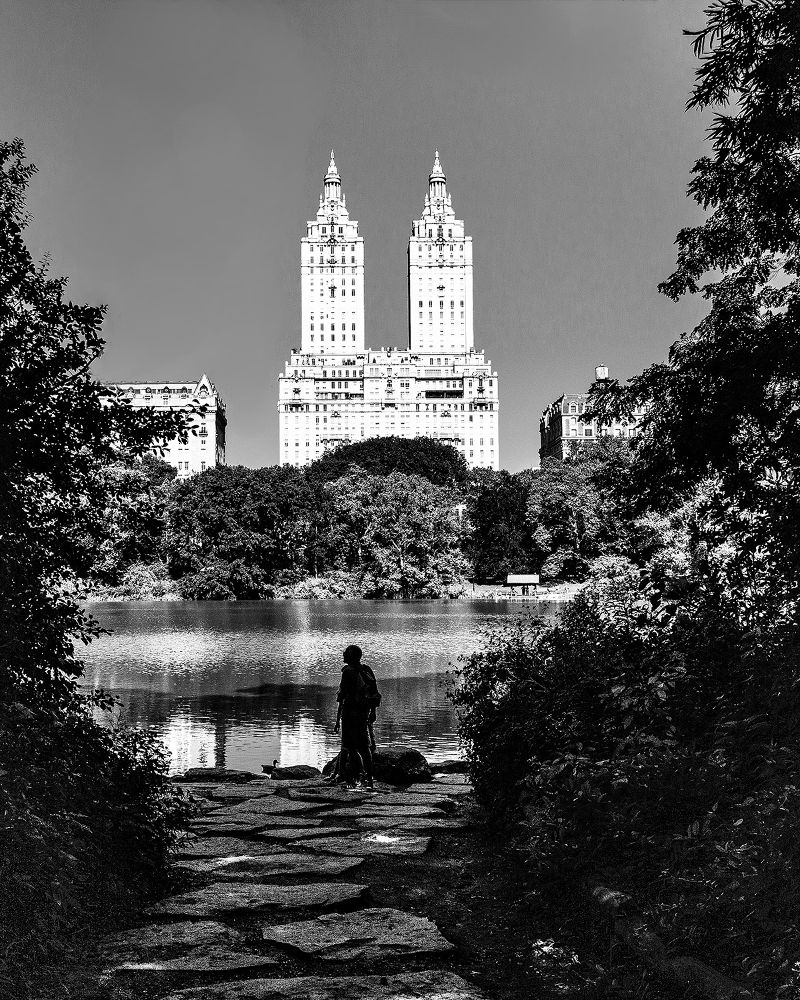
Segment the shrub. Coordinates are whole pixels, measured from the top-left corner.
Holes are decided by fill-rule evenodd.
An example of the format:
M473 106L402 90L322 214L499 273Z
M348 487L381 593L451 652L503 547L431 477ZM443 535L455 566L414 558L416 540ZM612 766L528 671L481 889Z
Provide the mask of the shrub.
M478 795L496 822L522 821L535 863L541 871L560 878L610 869L646 903L673 941L728 967L729 973L752 972L772 989L781 981L780 965L786 968L800 956L793 928L800 897L800 845L792 834L800 820L800 795L796 779L800 762L800 702L795 668L800 650L800 628L780 617L751 629L736 595L706 578L675 609L653 599L652 587L641 588L629 574L591 583L553 623L517 622L466 662L455 698Z

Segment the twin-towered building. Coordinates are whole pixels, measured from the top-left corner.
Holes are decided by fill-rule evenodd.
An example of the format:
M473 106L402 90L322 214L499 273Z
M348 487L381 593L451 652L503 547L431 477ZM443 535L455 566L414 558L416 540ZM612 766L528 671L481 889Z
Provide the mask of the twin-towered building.
M301 245L301 348L295 349L279 380L280 464L307 465L335 446L378 436L431 437L457 448L470 467L499 468L498 375L474 346L472 241L455 215L437 151L421 218L413 222L408 248L408 346L366 348L364 300L364 241L349 214L333 152L325 178L316 218L309 221Z

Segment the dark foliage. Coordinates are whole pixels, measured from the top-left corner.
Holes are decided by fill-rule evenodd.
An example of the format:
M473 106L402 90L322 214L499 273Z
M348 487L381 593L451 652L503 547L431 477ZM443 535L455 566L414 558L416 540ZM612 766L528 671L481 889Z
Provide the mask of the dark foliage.
M597 875L634 895L675 951L690 952L768 995L798 994L798 960L800 768L800 613L796 591L800 557L797 477L800 466L800 291L797 250L800 233L800 115L800 13L791 0L718 0L707 8L707 27L693 36L701 63L690 107L733 104L734 112L716 118L710 133L715 155L698 160L689 192L710 214L704 224L679 233L677 270L660 288L671 297L700 292L711 306L703 322L673 345L667 364L654 366L622 387L611 381L593 387L595 412L602 420L644 408L647 414L627 473L609 486L613 500L625 514L629 551L641 567L595 583L552 626L530 625L496 638L465 666L456 698L480 796L498 820L522 819L536 865L555 882L569 874Z
M46 266L34 263L25 245L25 190L35 169L25 161L22 142L0 143L0 629L0 819L2 898L0 909L0 981L5 995L25 995L40 961L52 955L81 924L97 901L110 902L106 889L158 870L180 812L165 785L162 761L146 736L102 729L90 713L109 701L100 694L84 696L77 685L83 668L74 643L89 642L98 629L73 598L75 578L88 570L92 551L86 540L102 536L102 514L111 505L115 486L104 470L125 456L145 453L155 441L186 433L180 418L137 412L117 402L88 372L102 350L102 308L76 305L64 299L65 279L48 277Z
M531 531L527 519L527 506L532 481L536 474L530 470L514 474L505 471L475 470L470 475L466 489L465 504L466 528L464 542L464 551L472 566L472 575L477 580L491 582L505 582L506 574L532 572L537 565L533 550Z
M369 474L386 476L394 472L424 477L435 485L452 487L466 483L468 472L464 458L451 446L442 444L434 439L423 437L409 439L393 436L387 436L344 445L326 454L311 465L308 470L309 480L316 483L330 482L346 474L351 467L357 466Z

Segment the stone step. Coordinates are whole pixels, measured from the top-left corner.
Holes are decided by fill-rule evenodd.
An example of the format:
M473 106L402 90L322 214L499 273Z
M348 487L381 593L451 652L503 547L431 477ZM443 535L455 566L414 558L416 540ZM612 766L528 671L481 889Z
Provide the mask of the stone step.
M366 894L368 886L344 883L313 883L305 885L266 885L249 882L233 882L225 881L170 897L145 909L145 913L152 916L175 916L198 918L245 912L257 912L267 909L284 910L314 908L331 908L360 901Z
M313 919L262 928L264 941L288 947L304 956L325 961L371 960L401 955L440 954L454 950L454 946L442 936L435 924L431 920L391 908L372 908L344 914L326 914Z
M392 831L354 834L350 837L317 838L304 841L297 846L312 851L350 856L362 856L387 854L398 855L420 855L426 852L430 844L431 837L398 834Z
M409 973L349 977L306 977L275 979L253 979L239 982L217 983L180 990L169 994L164 1000L486 1000L486 996L456 974L439 971L422 971Z
M189 839L177 846L174 857L179 859L194 858L238 858L242 859L259 856L279 854L286 850L279 845L232 837L216 836Z
M350 872L364 863L364 857L354 858L291 853L287 851L281 854L243 859L231 858L213 858L190 860L172 863L174 867L189 874L219 879L245 881L251 878L261 880L300 875L337 876Z
M119 975L166 973L229 973L267 969L277 964L277 959L249 947L238 932L215 921L185 921L136 928L110 936L101 941L101 953L105 964L103 978Z

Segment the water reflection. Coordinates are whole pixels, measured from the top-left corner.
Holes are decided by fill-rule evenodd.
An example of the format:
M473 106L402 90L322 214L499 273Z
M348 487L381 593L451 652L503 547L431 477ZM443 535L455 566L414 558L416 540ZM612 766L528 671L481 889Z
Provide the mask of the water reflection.
M114 634L100 638L87 652L86 684L110 690L123 701L125 721L154 730L167 746L175 772L195 765L239 767L257 771L267 762L323 764L339 747L333 728L342 648L355 640L377 672L383 697L376 734L378 742L412 742L433 761L458 753L454 713L444 694L444 674L458 656L476 650L485 631L513 614L552 614L552 607L482 602L439 602L289 601L220 603L111 603L92 606L92 611Z

